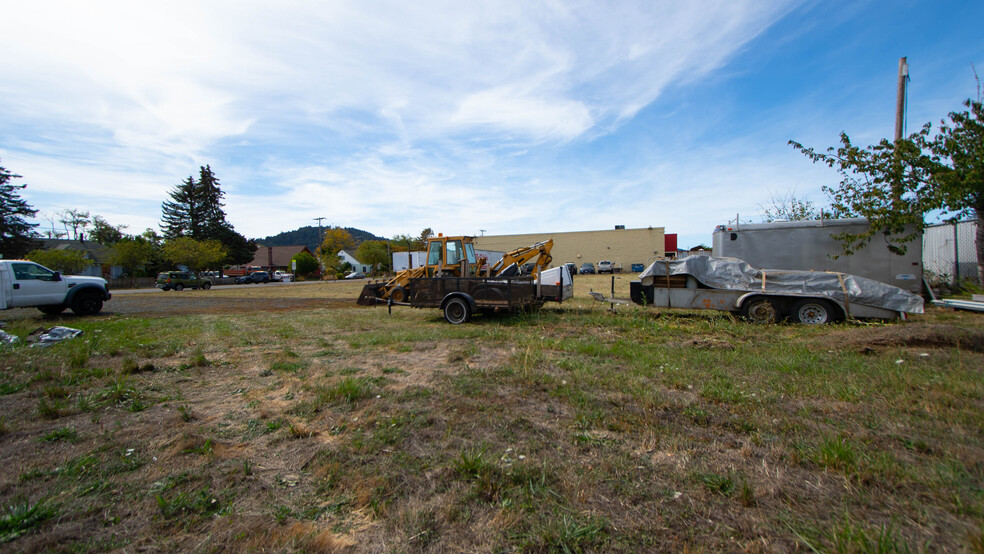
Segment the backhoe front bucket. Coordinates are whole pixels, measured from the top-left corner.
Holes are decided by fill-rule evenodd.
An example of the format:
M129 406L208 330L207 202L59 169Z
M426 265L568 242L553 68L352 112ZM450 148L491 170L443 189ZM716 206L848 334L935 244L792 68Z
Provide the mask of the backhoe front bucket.
M380 296L382 293L381 289L384 287L385 283L367 283L362 290L357 301L357 305L366 305L371 306L376 304L381 300Z

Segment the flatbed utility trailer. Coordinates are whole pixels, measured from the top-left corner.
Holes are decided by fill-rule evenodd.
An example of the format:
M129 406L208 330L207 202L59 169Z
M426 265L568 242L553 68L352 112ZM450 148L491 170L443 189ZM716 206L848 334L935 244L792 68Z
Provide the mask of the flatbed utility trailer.
M496 277L492 278L466 277L411 278L407 286L407 305L417 308L441 308L448 323L457 324L468 322L474 313L512 312L539 308L546 301L562 302L572 297L572 280L566 268L562 266L543 271L539 279L531 276Z
M844 273L755 269L739 259L696 256L677 260L656 261L640 275L640 279L629 284L632 302L655 307L692 309L709 309L734 312L753 322L775 322L787 317L797 323L822 324L849 318L894 319L908 313L923 313L923 299L894 286Z

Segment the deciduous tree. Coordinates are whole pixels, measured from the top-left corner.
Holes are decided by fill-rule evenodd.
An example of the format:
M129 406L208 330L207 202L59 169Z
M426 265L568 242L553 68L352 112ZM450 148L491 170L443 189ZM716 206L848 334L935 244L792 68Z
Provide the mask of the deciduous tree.
M124 238L125 234L123 231L127 226L125 225L113 226L105 219L97 214L92 217L92 229L89 238L100 244L109 246Z
M955 217L972 216L977 220L977 232L976 241L979 283L984 284L984 106L978 97L977 102L969 99L964 104L969 110L949 113L950 122L942 121L940 133L932 145L933 152L944 162L936 177L940 188L940 204Z
M319 269L319 264L317 259L312 255L305 251L297 254L291 259L295 263L296 267L295 271L297 275L311 275Z
M27 254L27 259L31 260L48 268L68 275L81 273L86 268L91 265L91 261L85 258L82 252L75 250L42 250L38 249L32 251Z
M370 265L377 269L386 268L389 264L389 253L386 241L364 241L359 244L357 251L357 257L363 264Z
M334 273L340 268L342 263L338 256L339 252L344 249L352 248L355 244L353 239L347 231L341 228L334 227L326 230L324 234L324 238L318 249L318 256L324 267Z
M116 265L121 266L130 277L132 285L137 270L145 267L152 259L154 255L154 244L149 240L141 235L136 237L125 237L112 245L112 252L110 256L110 263Z
M188 237L179 237L168 241L164 244L164 258L177 265L185 265L190 271L198 272L206 269L220 267L227 254L220 242L212 240L198 241Z
M59 221L65 226L66 232L71 231L71 238L76 241L84 236L85 230L91 222L89 212L87 211L72 209L67 209L59 213Z
M830 147L825 153L817 152L794 141L789 143L816 163L822 163L836 169L841 176L840 185L822 187L830 198L832 208L844 217L865 217L870 224L868 229L860 233L845 233L832 235L841 242L844 254L851 254L868 244L876 234L881 234L890 250L904 255L908 243L920 237L925 213L939 207L937 188L932 177L939 165L928 151L928 136L930 129L928 124L919 132L895 142L884 139L877 144L864 147L854 146L846 133L841 133L841 146L836 149Z
M904 254L906 243L919 237L924 226L924 214L938 210L955 217L973 215L977 220L977 249L979 278L984 282L984 107L980 98L963 103L969 110L949 113L949 121L943 120L937 135L931 136L931 125L927 123L919 132L893 142L884 139L876 145L861 147L853 145L846 134L841 133L841 147L820 153L790 140L791 145L816 163L822 163L835 168L843 178L837 187L823 187L832 200L832 206L843 213L867 218L871 225L865 233L834 235L842 241L845 253L851 253L867 243L878 233L883 234L891 250Z

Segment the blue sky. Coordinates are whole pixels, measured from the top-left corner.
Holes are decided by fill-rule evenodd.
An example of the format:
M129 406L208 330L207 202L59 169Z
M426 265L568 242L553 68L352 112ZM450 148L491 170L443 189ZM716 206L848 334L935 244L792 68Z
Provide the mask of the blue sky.
M757 222L774 195L790 194L825 205L821 186L838 182L835 171L814 165L786 144L790 138L820 149L835 145L842 129L857 143L870 144L893 134L898 57L908 56L911 77L907 117L911 131L929 120L935 124L977 92L972 65L984 72L984 1L668 1L270 2L238 1L174 2L29 2L0 0L5 25L0 41L0 163L28 184L23 196L45 215L73 208L100 215L134 233L157 226L167 191L208 163L223 183L228 220L246 237L263 237L317 222L361 228L382 236L418 232L425 226L446 234L503 234L657 226L679 234L681 247L709 243L714 226L736 218Z

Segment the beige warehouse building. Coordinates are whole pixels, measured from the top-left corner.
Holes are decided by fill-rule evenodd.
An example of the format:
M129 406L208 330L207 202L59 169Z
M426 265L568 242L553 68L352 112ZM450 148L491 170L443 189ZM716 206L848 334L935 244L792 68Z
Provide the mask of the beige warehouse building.
M647 228L568 232L486 236L474 237L476 249L506 252L553 238L554 244L551 253L554 267L570 261L579 267L584 263L589 262L596 266L600 260L611 261L628 272L632 264L646 264L665 255L664 227L649 227Z

